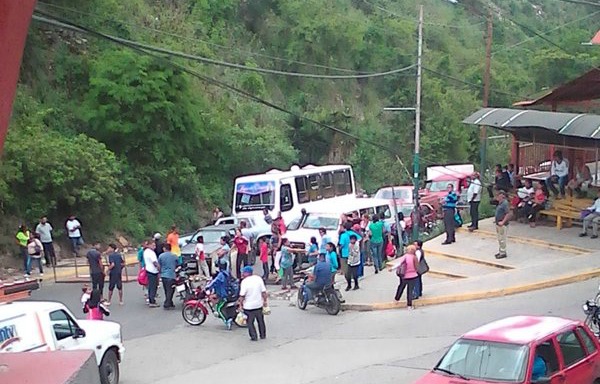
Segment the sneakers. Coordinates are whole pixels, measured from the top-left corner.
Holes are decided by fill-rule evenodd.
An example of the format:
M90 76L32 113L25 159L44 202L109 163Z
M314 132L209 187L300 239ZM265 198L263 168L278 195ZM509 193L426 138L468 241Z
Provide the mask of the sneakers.
M579 237L586 237L587 235L587 233L581 233L580 232Z
M226 322L226 328L229 332L230 330L231 332L232 328L233 319L228 319Z
M159 307L159 304L155 303L150 303L148 306L151 308L155 308Z
M351 290L351 286L347 286L345 289L346 292Z
M354 290L358 290L359 288L359 286L357 285L352 289Z
M591 239L595 239L598 238L598 235L594 235L590 236Z
M495 255L495 258L498 259L502 259L507 257L507 254L505 253L499 253Z

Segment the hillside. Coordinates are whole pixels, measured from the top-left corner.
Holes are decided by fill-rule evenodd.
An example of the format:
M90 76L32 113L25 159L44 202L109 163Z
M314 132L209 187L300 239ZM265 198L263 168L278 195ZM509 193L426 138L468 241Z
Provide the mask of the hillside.
M59 224L72 211L78 215L96 238L121 231L137 239L174 222L185 228L198 226L213 205L228 206L234 176L299 163L347 162L353 165L360 185L370 192L382 184L408 181L413 143L414 113L383 113L382 106L414 106L415 80L413 68L385 76L347 79L319 78L314 76L371 74L409 67L415 63L417 2L384 0L127 0L54 0L38 1L38 9L48 15L99 32L161 48L228 63L280 72L270 73L245 70L159 54L149 56L106 39L33 20L25 52L18 94L0 171L0 192L5 228L15 229L17 220L35 221L43 213ZM456 3L440 0L426 0L425 5L422 146L423 164L470 161L479 164L478 131L461 123L461 119L481 106L487 6L491 6L494 23L490 105L503 106L543 91L600 63L600 50L582 46L600 26L600 8L552 0L536 1L502 0L490 4L472 0ZM506 162L507 143L495 141L490 147L488 162ZM211 77L291 112L287 113L267 106L201 76ZM342 133L312 123L307 118L338 128Z

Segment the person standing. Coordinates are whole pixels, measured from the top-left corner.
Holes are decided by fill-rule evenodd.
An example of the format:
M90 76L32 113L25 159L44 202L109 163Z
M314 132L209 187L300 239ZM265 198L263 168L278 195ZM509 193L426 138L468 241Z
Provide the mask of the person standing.
M162 240L162 236L161 233L158 232L153 235L153 239L155 244L155 252L158 256L159 255L164 252L164 247L163 249L164 244Z
M270 241L271 249L271 263L270 272L277 275L276 282L279 280L278 270L276 265L277 255L281 248L282 243L282 239L277 226L275 225L271 225L271 229L272 233Z
M597 198L594 202L594 204L586 209L589 213L583 218L583 224L582 233L578 236L583 237L587 236L587 231L590 225L592 225L592 234L591 238L594 239L598 237L598 226L600 223L600 189L598 192Z
M327 262L330 266L331 270L331 283L334 284L335 282L335 278L337 271L339 268L338 260L337 256L336 247L332 242L328 242L326 246L326 258Z
M74 256L76 258L79 254L80 246L84 244L81 232L81 224L75 216L76 215L70 215L67 220L66 225L67 232L71 245Z
M259 251L260 261L262 265L263 276L262 277L265 282L268 280L269 272L268 256L269 252L269 248L265 239L266 238L260 238L258 244Z
M177 256L177 257L181 256L181 251L179 245L179 233L178 229L176 225L172 225L165 242L171 246L171 252Z
M158 262L161 279L165 294L165 300L163 306L164 309L173 309L175 306L172 301L174 293L174 287L176 276L175 270L177 266L177 260L178 256L171 252L171 244L164 244L164 252L158 256Z
M447 196L445 197L444 202L442 207L443 211L443 220L446 234L446 238L442 245L446 245L451 244L455 242L455 237L456 225L455 220L456 206L458 199L458 197L454 191L454 187L453 184L448 184L447 188L448 192Z
M351 234L349 237L349 254L347 260L347 272L345 276L347 283L346 292L353 288L351 286L351 281L354 280L354 290L359 290L358 277L358 269L361 262L361 255L360 257L361 250L360 246L359 241L356 234Z
M241 268L248 265L248 253L249 241L246 237L242 235L241 229L237 228L235 230L235 236L233 240L234 246L237 250L236 263L236 277L241 280Z
M280 266L283 272L282 279L282 289L284 290L288 289L293 289L297 288L294 283L293 277L293 273L294 253L301 253L306 251L304 249L294 248L289 247L289 241L287 238L283 238L282 241L281 253Z
M248 222L245 220L240 220L239 226L242 236L246 238L248 242L247 251L247 259L245 265L249 265L254 266L256 259L256 251L255 242L256 240L254 234L248 227Z
M324 227L320 227L319 230L320 239L319 254L327 255L327 250L326 248L327 244L331 242L331 238L328 234L327 236L327 231Z
M222 236L220 239L220 243L221 247L217 251L217 260L215 263L218 267L222 264L225 265L225 269L230 273L230 247L228 243L229 239L227 236Z
M35 233L30 236L27 248L30 259L31 268L33 268L33 264L37 264L39 270L40 276L43 276L42 258L43 250L43 246L39 238L39 234Z
M208 265L206 258L204 246L204 239L202 235L197 238L197 243L195 247L195 254L198 262L199 270L202 275L202 278L206 279L210 279L210 273Z
M103 296L104 280L104 267L102 261L102 256L99 250L101 246L97 243L95 243L92 248L87 252L86 256L89 266L90 275L92 284L92 289L94 290L98 289Z
M564 158L561 151L555 151L553 156L553 160L551 164L551 168L550 175L546 180L546 185L549 191L550 191L554 194L556 198L559 198L559 191L561 198L565 198L565 186L567 185L569 172L569 164L568 160ZM556 183L558 183L560 191L555 186Z
M54 248L53 243L52 233L53 229L52 225L48 222L45 216L40 219L40 221L34 231L38 234L43 247L43 249L45 260L47 266L56 266L56 257Z
M495 212L495 220L497 237L499 245L499 252L495 256L496 259L501 259L507 257L506 247L508 226L512 215L509 204L504 191L500 191L497 196L498 202Z
M157 257L155 251L155 243L152 241L146 241L143 254L144 262L144 267L146 271L148 278L148 303L149 307L154 308L158 307L158 304L156 302L156 295L158 286L158 282L159 266Z
M407 307L409 310L413 309L412 303L414 287L418 277L417 266L418 262L416 254L416 247L413 245L409 245L405 254L398 259L395 264L396 266L391 269L395 270L400 280L395 297L395 301L399 301L404 291L404 289L408 287L407 292Z
M119 304L124 305L123 299L122 270L125 263L122 254L118 252L118 247L114 244L110 244L107 250L108 256L109 284L109 293L107 305L110 305L115 287L117 288L119 296Z
M245 266L242 271L242 278L240 289L239 305L243 310L247 317L247 323L250 340L255 341L258 339L256 329L254 325L255 321L258 323L258 336L262 339L266 339L266 327L263 309L268 306L268 299L266 287L262 279L258 276L253 275L253 268L250 266Z
M383 246L383 242L384 226L382 220L381 222L377 213L372 216L372 222L368 225L368 230L370 234L370 242L371 250L375 272L376 275L383 268L382 264Z
M479 215L479 211L478 211L481 199L482 185L480 179L480 174L476 171L472 176L471 181L468 187L467 194L467 200L469 203L470 208L471 224L467 229L471 232L478 229Z
M422 274L419 274L417 278L413 292L413 300L420 298L423 294ZM425 260L425 253L423 249L423 240L418 240L413 243L416 248L415 254L417 258L418 263L421 263L421 260Z
M19 252L21 257L22 257L24 269L24 276L29 278L30 274L31 264L31 260L28 251L28 245L30 237L30 233L25 224L22 224L19 229L15 236L16 237L16 241L19 246Z

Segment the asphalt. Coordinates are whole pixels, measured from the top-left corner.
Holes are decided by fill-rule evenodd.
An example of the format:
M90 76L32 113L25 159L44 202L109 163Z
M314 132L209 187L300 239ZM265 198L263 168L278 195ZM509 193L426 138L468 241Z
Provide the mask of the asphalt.
M423 276L424 296L418 300L414 301L415 307L496 297L542 289L581 281L600 276L600 241L588 238L578 238L579 228L567 228L559 231L553 226L539 226L534 228L518 223L510 223L507 251L509 256L505 259L498 260L493 256L499 251L492 221L488 219L480 223L480 230L472 233L461 229L457 234L457 242L450 245L442 245L444 234L424 244L427 260L431 268L430 273ZM361 290L345 292L343 309L367 311L400 308L406 305L406 292L400 302L393 301L398 279L394 273L384 272L376 275L370 270L361 282ZM344 283L338 280L338 286L344 287Z

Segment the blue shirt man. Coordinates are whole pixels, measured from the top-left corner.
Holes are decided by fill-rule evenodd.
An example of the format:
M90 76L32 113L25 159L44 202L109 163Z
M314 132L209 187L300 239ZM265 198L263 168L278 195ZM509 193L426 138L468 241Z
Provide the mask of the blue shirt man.
M175 279L176 277L175 270L177 266L177 256L169 251L166 251L159 255L158 259L158 263L160 267L160 277L166 279Z
M451 189L445 199L443 206L444 209L455 209L457 204L458 198L457 194L452 190Z
M331 278L331 267L330 263L326 260L324 255L319 255L319 259L313 270L313 274L314 280L306 284L306 288L307 299L310 300L312 299L314 291L319 290L332 283Z

